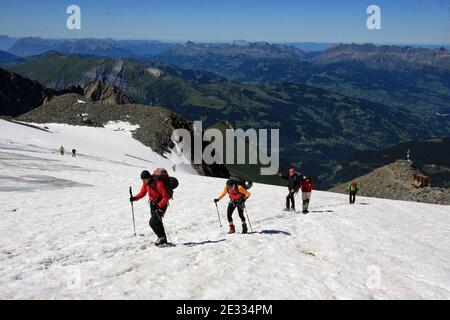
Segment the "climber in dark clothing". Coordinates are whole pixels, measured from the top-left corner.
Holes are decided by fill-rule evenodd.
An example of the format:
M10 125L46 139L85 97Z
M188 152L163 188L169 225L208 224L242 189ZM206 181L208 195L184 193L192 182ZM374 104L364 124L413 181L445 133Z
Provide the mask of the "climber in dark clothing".
M352 181L350 185L347 188L348 193L349 191L349 198L350 204L355 204L356 196L356 195L360 188L360 184L355 182L356 181Z
M301 176L299 176L296 172L294 168L290 168L289 170L288 187L289 193L286 198L286 206L284 210L285 211L291 211L289 210L295 211L295 201L294 196L298 191L300 187L301 181Z

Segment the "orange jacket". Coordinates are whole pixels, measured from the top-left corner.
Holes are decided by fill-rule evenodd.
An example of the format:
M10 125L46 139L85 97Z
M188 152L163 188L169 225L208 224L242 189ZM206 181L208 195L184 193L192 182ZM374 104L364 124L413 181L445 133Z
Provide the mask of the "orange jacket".
M240 200L243 196L246 199L250 197L251 194L243 187L239 185L237 191L234 187L233 189L226 186L225 186L223 191L219 196L219 200L220 200L228 193L230 197L231 200L236 201Z
M163 182L159 181L156 186L154 181L149 186L145 184L143 184L140 191L134 198L136 201L142 198L147 194L149 195L149 199L153 202L157 202L158 207L163 208L168 202L170 197L165 187Z

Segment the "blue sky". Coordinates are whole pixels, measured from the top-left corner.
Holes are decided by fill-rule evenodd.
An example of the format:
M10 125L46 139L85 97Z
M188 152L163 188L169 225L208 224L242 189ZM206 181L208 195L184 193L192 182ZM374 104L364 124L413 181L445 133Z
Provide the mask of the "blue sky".
M27 36L39 36L45 38L77 38L88 37L124 39L151 39L177 41L225 41L237 39L289 42L364 42L410 44L450 44L450 0L375 0L371 1L359 0L278 0L129 0L125 1L83 0L79 1L53 0L28 1L16 0L0 0L0 33L18 37ZM72 4L80 5L82 15L82 29L69 31L66 27L66 7ZM366 9L371 3L381 7L382 30L367 30L366 25L367 14Z

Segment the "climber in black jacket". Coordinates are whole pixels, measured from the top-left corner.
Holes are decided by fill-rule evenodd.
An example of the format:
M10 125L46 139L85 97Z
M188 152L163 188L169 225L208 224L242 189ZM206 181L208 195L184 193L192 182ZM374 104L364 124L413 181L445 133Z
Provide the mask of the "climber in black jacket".
M297 174L294 167L289 169L288 187L289 193L286 198L286 206L284 210L285 211L295 211L295 202L294 195L298 192L302 180L301 175Z

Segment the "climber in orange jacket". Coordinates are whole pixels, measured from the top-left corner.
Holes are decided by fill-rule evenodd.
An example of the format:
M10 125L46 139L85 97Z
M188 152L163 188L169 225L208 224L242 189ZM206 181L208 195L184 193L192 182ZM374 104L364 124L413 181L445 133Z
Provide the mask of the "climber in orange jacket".
M248 231L247 226L244 214L245 202L251 195L246 189L235 181L230 179L228 180L224 189L217 199L214 199L215 204L228 194L230 199L228 206L227 212L227 216L230 228L228 234L236 233L232 217L233 212L237 207L239 216L242 222L242 233L246 234Z

